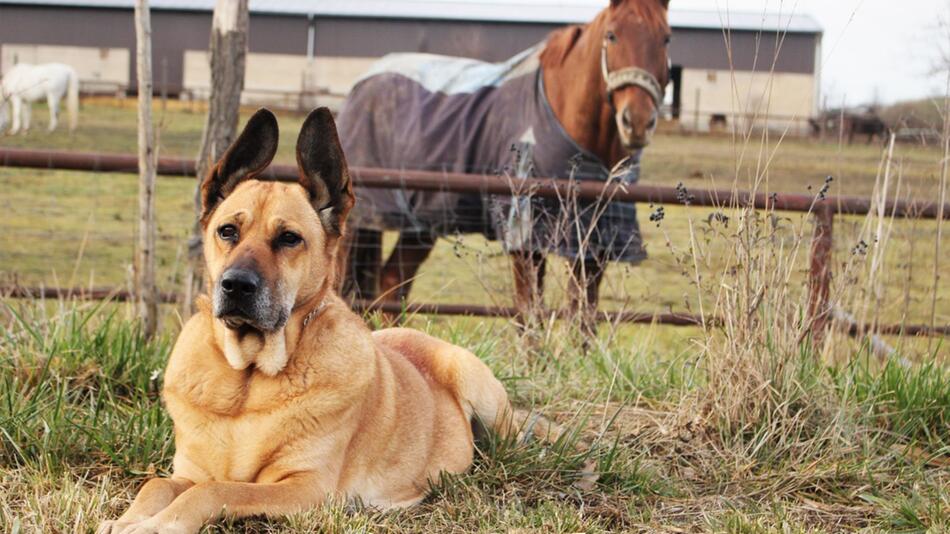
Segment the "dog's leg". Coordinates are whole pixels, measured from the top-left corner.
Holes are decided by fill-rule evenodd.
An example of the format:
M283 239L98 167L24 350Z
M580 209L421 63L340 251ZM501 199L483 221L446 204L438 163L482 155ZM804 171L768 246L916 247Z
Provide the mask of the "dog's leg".
M104 522L97 530L97 534L118 534L131 527L136 523L146 520L160 512L173 502L177 496L195 484L185 479L154 478L147 481L140 490L129 509L117 520Z
M285 515L318 506L328 495L327 485L321 483L320 475L310 473L289 478L277 483L207 482L196 484L182 493L168 506L156 515L131 527L125 534L184 534L197 533L203 524L225 515L235 518L257 515Z

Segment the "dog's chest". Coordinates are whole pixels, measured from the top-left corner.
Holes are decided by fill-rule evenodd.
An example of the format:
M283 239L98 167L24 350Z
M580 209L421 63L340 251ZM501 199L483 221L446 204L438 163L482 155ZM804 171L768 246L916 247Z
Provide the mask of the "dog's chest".
M299 448L310 448L298 443L296 430L299 425L294 419L281 411L262 414L244 414L237 416L226 416L211 414L180 402L168 402L169 409L175 423L176 443L175 474L210 480L252 482L268 482L282 478L281 467L292 450ZM180 470L193 471L193 473L179 473Z
M252 482L256 482L279 446L274 426L280 423L273 418L253 416L229 417L202 414L192 411L175 415L176 449L176 468L179 455L183 456L187 464L194 464L208 479Z

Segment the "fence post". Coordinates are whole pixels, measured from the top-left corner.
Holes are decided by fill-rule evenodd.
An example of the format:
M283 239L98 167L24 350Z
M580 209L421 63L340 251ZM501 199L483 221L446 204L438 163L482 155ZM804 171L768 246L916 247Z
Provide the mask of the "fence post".
M155 192L157 157L152 119L152 99L153 85L150 10L148 0L137 0L134 9L136 31L138 122L139 215L135 268L135 286L138 299L139 314L143 322L143 333L150 338L158 331L159 298L156 283L156 231Z
M194 192L195 217L191 237L188 243L188 261L184 278L184 290L180 310L183 317L189 317L193 311L194 298L201 292L203 284L204 262L202 244L202 230L199 220L201 212L201 184L216 161L221 158L230 145L237 137L241 96L244 88L248 47L249 23L248 0L216 0L213 12L209 49L210 55L211 84L208 99L208 108L199 153L196 162L196 184Z
M808 318L814 346L818 346L822 343L829 324L831 313L829 301L832 272L833 233L834 211L830 203L825 203L818 206L815 212L815 229L811 247L811 254L809 284L809 309Z

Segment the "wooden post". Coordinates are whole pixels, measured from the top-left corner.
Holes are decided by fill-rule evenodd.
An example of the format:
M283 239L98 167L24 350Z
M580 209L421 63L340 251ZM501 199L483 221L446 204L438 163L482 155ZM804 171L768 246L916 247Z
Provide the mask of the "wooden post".
M196 164L197 181L194 199L196 218L188 248L189 261L185 278L185 289L181 305L182 315L186 317L191 314L194 298L202 290L203 260L201 228L198 219L201 210L200 191L201 182L211 167L223 154L236 137L239 118L240 99L244 88L245 66L248 45L249 23L248 0L217 0L214 10L209 48L211 79L208 112L205 123L201 145Z
M834 212L830 204L821 204L815 210L815 230L811 246L811 254L809 284L809 315L813 344L817 347L821 345L828 327L831 316L831 310L829 302L832 273L833 233Z
M144 334L148 337L152 337L158 329L158 296L155 271L156 262L155 255L156 228L155 217L155 202L156 160L155 137L152 122L152 90L151 39L150 14L148 0L136 0L135 13L137 57L138 107L138 156L139 178L139 205L138 238L135 265L135 285L139 315L143 323Z
M696 88L695 92L694 111L694 133L699 131L700 117L701 93L700 89Z

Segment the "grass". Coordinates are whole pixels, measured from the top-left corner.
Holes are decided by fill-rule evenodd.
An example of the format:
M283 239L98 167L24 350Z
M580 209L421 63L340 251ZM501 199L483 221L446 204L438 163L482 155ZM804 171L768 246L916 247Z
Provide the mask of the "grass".
M589 453L575 451L573 435L553 446L488 441L470 474L443 479L421 507L389 514L352 510L339 503L279 521L251 520L211 527L207 531L427 531L466 532L529 531L586 532L706 530L728 532L812 532L841 530L941 532L950 525L946 510L950 497L950 383L946 369L932 364L911 369L865 357L841 368L822 365L807 351L779 367L777 353L768 353L759 360L772 365L758 381L733 383L738 389L724 393L709 365L723 362L718 354L696 355L695 368L673 361L662 367L638 352L595 351L587 358L526 353L508 326L484 324L468 329L418 320L414 325L474 349L502 379L518 404L534 404L594 444ZM170 423L157 398L161 368L171 346L167 336L148 342L142 339L126 305L62 302L50 303L11 302L4 306L0 368L0 527L3 531L88 532L102 519L120 513L145 475L168 473L173 448ZM593 489L581 489L571 485L589 454L602 476ZM723 410L729 399L749 398L747 389L766 385L752 406Z
M123 286L129 284L136 209L136 184L133 175L0 168L0 281L37 285ZM871 195L881 163L881 148L876 145L843 146L798 139L734 140L724 136L685 136L660 134L644 156L644 181L671 186L681 182L687 187L749 188L758 178L761 190L815 194L830 173L835 176L829 194ZM706 249L700 265L704 278L715 279L730 257L721 242L736 227L710 217L715 210L668 205L659 225L648 222L652 206L640 205L640 219L650 259L638 266L611 265L602 293L605 309L697 310L714 306L710 293L696 292L690 253L690 220L695 221L696 241ZM950 300L946 290L934 284L936 225L931 221L894 221L885 260L888 266L873 309L881 322L930 323L930 296L937 292L936 323L950 325ZM497 244L467 235L441 241L414 284L414 297L421 301L509 305L512 292L509 262ZM135 116L131 101L96 100L84 103L78 134L70 136L62 130L49 135L43 129L44 109L34 110L39 122L31 135L2 138L3 146L129 152L135 151ZM177 290L184 270L185 241L192 223L192 180L163 177L157 186L159 284L166 290ZM897 148L891 197L934 198L941 155L935 149L904 145ZM202 125L203 109L172 101L161 113L161 154L187 157L196 154ZM876 249L860 218L838 217L835 229L835 257L838 264L866 261ZM282 135L277 160L292 164L295 135L303 116L281 112ZM774 222L786 231L773 237L791 244L801 232L810 232L810 218L804 214L778 213ZM567 281L565 264L554 261L547 299L552 306L564 304ZM678 353L688 346L689 335L681 336L679 330L668 330L655 341ZM805 286L808 255L805 249L794 259L797 270L793 283ZM916 357L927 353L913 340L902 347ZM873 245L860 258L855 251L862 239ZM939 267L941 278L950 280L950 263L944 262ZM950 232L943 232L942 250L950 250ZM387 246L393 246L395 236L387 234Z
M538 408L572 431L557 444L485 442L470 473L436 481L432 496L416 508L384 514L336 503L279 520L255 519L207 527L206 532L365 532L369 531L508 532L945 532L950 530L950 374L945 340L887 338L898 351L885 359L872 354L867 341L832 332L824 344L814 346L801 319L807 306L804 284L811 228L808 216L722 208L728 219L708 217L713 211L672 205L658 226L643 221L651 258L636 268L612 266L604 290L605 308L702 310L725 321L712 329L608 325L583 356L571 323L547 326L530 345L504 320L410 317L410 324L473 350L501 378L516 404ZM145 476L168 473L173 447L171 424L160 403L161 372L180 320L169 307L161 337L145 342L129 306L117 303L0 300L0 532L91 532L99 521L120 514ZM0 273L26 284L126 284L135 209L133 176L0 168ZM932 194L942 155L930 149L900 146L888 172L891 188L881 186L881 147L825 145L805 140L739 139L663 134L646 154L644 175L654 183L808 193L834 174L831 193L920 197ZM949 267L935 257L936 225L931 221L890 221L873 217L836 220L834 300L862 319L927 323L934 294L937 323L950 323L947 287L933 279L933 266L947 280ZM506 303L511 291L507 261L495 244L466 236L442 242L416 282L419 301ZM114 103L94 102L84 105L80 135L44 134L2 139L5 145L127 152L134 148L132 111ZM180 276L182 243L190 225L193 181L163 178L159 183L161 281L164 289L174 289ZM171 104L164 121L163 153L188 156L197 150L201 112ZM581 465L593 459L601 476L593 488L575 486ZM567 275L555 261L550 303L562 303ZM284 134L278 158L289 163L294 135ZM300 116L281 116L284 132L295 132ZM579 438L593 444L583 452L573 447Z

